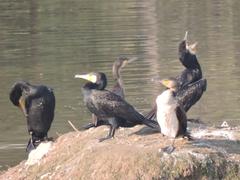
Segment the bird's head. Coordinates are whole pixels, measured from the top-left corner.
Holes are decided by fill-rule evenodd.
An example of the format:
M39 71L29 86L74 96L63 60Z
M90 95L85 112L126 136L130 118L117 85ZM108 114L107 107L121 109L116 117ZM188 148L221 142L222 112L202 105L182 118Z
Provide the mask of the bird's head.
M76 73L75 78L79 78L84 79L96 85L97 87L97 89L102 90L107 86L107 79L105 74L101 72L90 72L92 73L84 74L77 74Z
M115 61L112 68L113 76L115 78L119 78L120 75L119 74L122 68L126 66L128 64L136 60L137 59L136 57L130 58L129 58L125 56L121 56L116 60Z

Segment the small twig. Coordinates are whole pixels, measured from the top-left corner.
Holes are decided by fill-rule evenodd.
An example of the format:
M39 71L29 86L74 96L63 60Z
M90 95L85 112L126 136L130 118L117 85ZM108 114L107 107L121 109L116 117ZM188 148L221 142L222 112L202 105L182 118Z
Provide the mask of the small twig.
M71 126L76 132L80 132L79 131L73 124L69 119L68 122Z
M56 134L59 138L61 135L63 135L58 132L56 132Z

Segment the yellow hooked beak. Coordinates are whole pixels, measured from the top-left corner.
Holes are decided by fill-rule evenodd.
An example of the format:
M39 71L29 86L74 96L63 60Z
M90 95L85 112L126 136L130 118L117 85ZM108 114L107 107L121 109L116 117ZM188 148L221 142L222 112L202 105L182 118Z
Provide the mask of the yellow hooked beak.
M90 74L85 74L81 75L77 74L76 73L75 78L79 78L84 79L93 83L96 83L97 81L97 76L95 74L89 73Z
M170 82L170 80L166 79L164 79L160 81L162 85L163 85L168 88L169 88Z
M176 81L169 79L164 79L160 81L161 83L162 84L166 87L170 89L174 89L172 90L176 89L177 85Z
M25 105L25 99L22 95L19 100L19 108L21 109L25 116L27 116L27 113Z

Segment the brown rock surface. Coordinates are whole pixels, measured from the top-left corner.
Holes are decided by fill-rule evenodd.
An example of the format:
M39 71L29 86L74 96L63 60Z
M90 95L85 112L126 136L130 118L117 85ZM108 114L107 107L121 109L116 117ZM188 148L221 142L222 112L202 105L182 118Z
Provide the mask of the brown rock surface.
M95 128L82 132L71 132L61 136L54 142L52 147L48 154L40 160L37 164L30 166L25 165L26 160L14 167L8 169L0 175L0 179L10 179L14 180L19 179L114 179L194 179L238 179L240 175L240 128L229 129L220 129L210 128L203 130L198 128L192 129L192 133L195 138L192 142L185 139L176 139L174 145L176 149L170 154L163 152L162 148L171 145L172 141L168 138L163 136L159 133L152 133L149 129L142 126L135 126L137 127L126 129L119 129L116 133L115 138L99 143L98 138L105 136L108 132L108 128L104 127Z

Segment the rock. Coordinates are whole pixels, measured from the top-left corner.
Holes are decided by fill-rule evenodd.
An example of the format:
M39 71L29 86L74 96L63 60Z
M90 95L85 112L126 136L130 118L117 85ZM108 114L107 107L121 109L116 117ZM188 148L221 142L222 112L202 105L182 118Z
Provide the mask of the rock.
M52 142L50 141L48 142L43 142L39 144L37 148L33 150L29 153L28 158L25 164L26 165L33 165L37 163L40 163L40 160L47 154L50 149L52 145Z
M190 141L178 137L174 142L173 152L169 153L162 151L165 148L172 145L173 140L163 136L159 133L153 131L146 127L140 126L135 127L117 131L114 139L107 140L99 144L98 139L106 135L106 127L101 127L95 128L82 132L71 132L60 137L55 141L47 154L37 163L30 166L25 164L26 160L14 167L10 168L5 172L0 175L0 179L81 179L173 179L239 179L240 175L240 127L224 129L210 128L200 129L197 127L190 128L194 140Z

